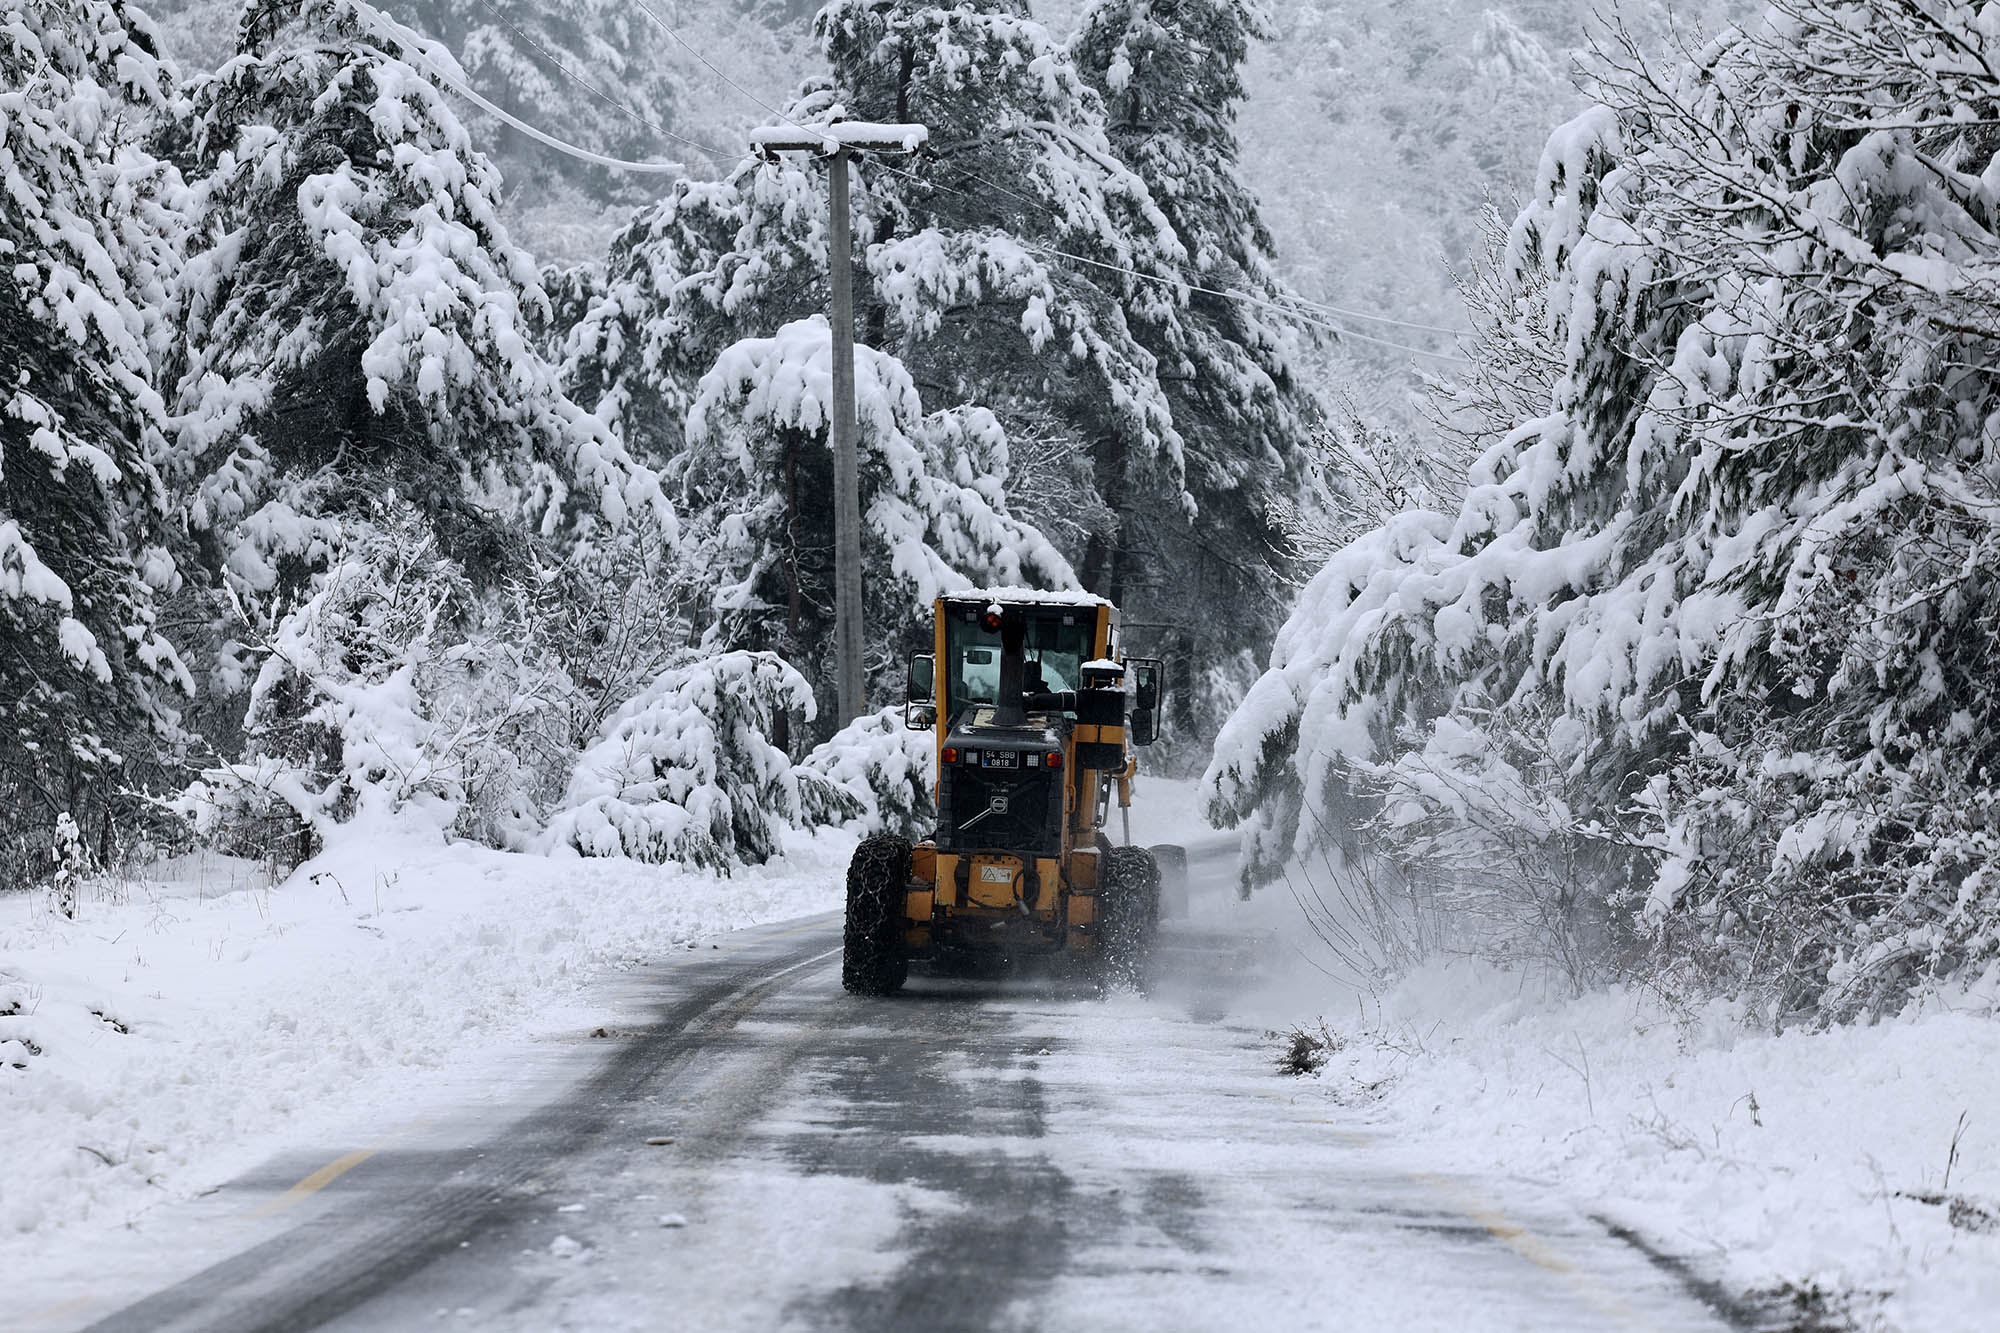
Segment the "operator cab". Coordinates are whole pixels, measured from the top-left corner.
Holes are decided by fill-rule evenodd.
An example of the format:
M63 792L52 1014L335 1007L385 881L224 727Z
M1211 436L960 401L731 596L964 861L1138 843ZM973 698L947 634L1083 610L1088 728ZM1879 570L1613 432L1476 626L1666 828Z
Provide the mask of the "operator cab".
M1099 656L1101 605L1094 599L1072 603L1010 605L988 598L949 599L941 634L945 692L943 715L947 728L1004 726L1001 696L1004 647L1002 626L996 612L1019 614L1023 621L1021 705L1028 714L1063 712L1049 696L1073 692L1080 686L1082 664Z

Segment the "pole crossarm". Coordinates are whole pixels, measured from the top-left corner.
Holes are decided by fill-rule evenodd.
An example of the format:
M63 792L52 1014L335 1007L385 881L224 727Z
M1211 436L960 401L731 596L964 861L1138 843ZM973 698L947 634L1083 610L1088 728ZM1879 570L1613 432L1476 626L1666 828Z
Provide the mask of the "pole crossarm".
M818 157L832 156L837 153L889 152L914 153L929 141L928 127L912 124L889 124L842 121L816 127L789 125L761 127L750 132L751 149L761 159L772 162L780 153L805 152Z

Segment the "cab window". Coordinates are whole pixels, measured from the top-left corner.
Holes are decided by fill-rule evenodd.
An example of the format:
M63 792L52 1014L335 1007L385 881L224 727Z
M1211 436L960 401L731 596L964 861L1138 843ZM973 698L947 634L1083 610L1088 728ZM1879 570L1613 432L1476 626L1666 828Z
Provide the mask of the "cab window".
M1082 663L1092 659L1096 615L1087 608L1052 608L1046 613L1031 614L1026 627L1023 683L1025 692L1055 692L1079 689ZM954 609L947 620L945 671L947 718L955 718L965 705L996 702L999 684L1001 647L999 631L988 632L978 624L978 608Z

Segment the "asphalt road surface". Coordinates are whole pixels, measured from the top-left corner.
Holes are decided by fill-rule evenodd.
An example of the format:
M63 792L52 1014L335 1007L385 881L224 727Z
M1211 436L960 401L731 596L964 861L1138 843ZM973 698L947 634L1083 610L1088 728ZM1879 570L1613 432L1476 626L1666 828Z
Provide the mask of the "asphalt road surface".
M894 999L858 1000L838 988L838 921L831 916L750 932L623 977L621 1002L634 1018L521 1071L517 1099L449 1108L350 1142L314 1143L148 1225L174 1230L176 1260L153 1262L143 1291L97 1290L37 1327L112 1330L642 1329L959 1330L1020 1329L1715 1329L1729 1326L1678 1277L1553 1196L1522 1184L1436 1176L1399 1157L1391 1132L1273 1070L1274 1037L1239 1011L1267 942L1221 929L1210 923L1166 927L1148 993L1099 996L1085 983L1053 977L919 978Z

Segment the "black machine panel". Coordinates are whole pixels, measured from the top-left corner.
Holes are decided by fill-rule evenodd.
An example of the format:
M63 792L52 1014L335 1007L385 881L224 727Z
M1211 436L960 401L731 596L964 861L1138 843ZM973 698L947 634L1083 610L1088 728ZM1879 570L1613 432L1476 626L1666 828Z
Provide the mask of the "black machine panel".
M1015 766L946 764L942 775L938 845L945 852L993 850L1050 855L1059 855L1061 838L1061 769L1019 767L1020 754L1006 753Z

